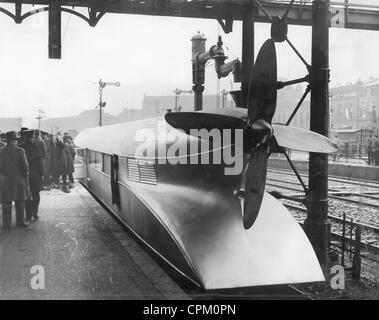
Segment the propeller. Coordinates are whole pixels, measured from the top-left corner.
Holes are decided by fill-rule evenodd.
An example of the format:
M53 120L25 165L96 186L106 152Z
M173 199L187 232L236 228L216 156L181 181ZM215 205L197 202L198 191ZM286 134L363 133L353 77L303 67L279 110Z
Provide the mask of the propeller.
M220 130L227 129L244 129L244 152L250 155L241 177L241 188L236 194L241 201L241 206L244 228L249 229L254 223L259 213L264 193L267 171L268 158L272 150L287 148L307 152L327 153L338 152L338 147L326 137L311 131L279 124L272 124L272 120L276 110L277 91L278 87L277 76L277 62L274 41L270 38L262 46L258 54L250 79L247 103L247 111L241 108L229 109L219 109L213 112L173 112L165 114L165 119L172 127L183 130L188 134L192 134L190 129L204 129L211 130L215 128Z
M262 46L258 54L251 76L248 95L247 106L247 125L246 134L250 151L250 156L247 165L245 184L241 186L244 191L244 196L242 208L243 214L243 222L245 229L248 229L254 224L259 212L263 198L267 173L267 164L270 147L273 136L273 130L271 124L276 109L277 91L277 63L275 46L273 40L269 38Z

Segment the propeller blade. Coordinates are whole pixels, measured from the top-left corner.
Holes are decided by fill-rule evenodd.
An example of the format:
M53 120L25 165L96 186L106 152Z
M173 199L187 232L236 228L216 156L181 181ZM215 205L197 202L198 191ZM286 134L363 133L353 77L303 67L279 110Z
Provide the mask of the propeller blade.
M246 173L246 180L244 190L245 190L243 204L243 223L245 229L249 229L254 223L258 215L261 205L264 193L267 171L268 151L270 147L266 144L261 144L252 151L248 164L248 167Z
M338 146L331 141L331 140L324 136L312 131L300 128L294 127L290 127L285 125L279 124L273 124L272 127L273 127L274 135L278 145L285 148L301 151L307 152L320 153L333 153L338 151Z
M165 114L165 119L169 125L177 129L181 129L188 134L191 134L190 129L197 129L195 130L205 129L209 131L216 128L220 130L227 129L243 129L245 122L242 118L240 112L234 111L234 113L232 108L229 113L223 114L212 113L196 112L173 112Z
M246 179L244 190L243 209L243 222L245 229L249 229L254 223L259 213L264 193L267 171L268 154L272 135L272 130L271 123L276 109L277 91L277 65L275 45L273 40L269 39L264 43L259 52L252 72L249 87L247 106L248 120L249 130L247 130L245 138L251 139L254 144L258 141L260 142L256 148L251 151L250 157L245 177L242 178L242 182Z
M269 38L262 46L259 52L252 72L249 86L248 99L247 103L248 105L248 117L251 123L258 119L262 119L271 124L276 108L277 92L277 63L275 46L273 40Z

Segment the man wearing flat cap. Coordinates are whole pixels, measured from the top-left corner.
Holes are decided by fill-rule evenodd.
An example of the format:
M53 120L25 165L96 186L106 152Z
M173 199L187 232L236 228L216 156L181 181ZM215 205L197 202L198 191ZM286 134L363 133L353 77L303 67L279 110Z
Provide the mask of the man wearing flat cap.
M42 187L43 165L43 160L39 149L37 145L33 143L34 130L26 130L22 132L22 137L24 141L19 147L24 149L29 166L29 183L31 195L31 198L26 200L26 220L29 221L33 218L38 221L38 208L40 201L40 192Z
M27 227L27 225L24 221L25 211L25 202L27 198L29 189L28 184L28 179L29 167L24 150L16 146L17 138L16 132L11 131L6 133L6 146L0 150L0 172L4 177L4 182L2 190L2 210L3 228L9 229L11 224L12 210L12 201L15 201L16 213L16 225L20 227Z

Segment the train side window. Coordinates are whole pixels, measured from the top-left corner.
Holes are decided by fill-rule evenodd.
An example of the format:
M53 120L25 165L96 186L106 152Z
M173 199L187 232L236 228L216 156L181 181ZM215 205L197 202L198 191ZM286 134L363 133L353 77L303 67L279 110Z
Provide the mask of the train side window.
M127 184L127 179L128 181L127 175L128 177L127 164L127 158L125 157L119 157L119 170L118 175L119 173L118 179L119 177L119 182L126 184Z
M95 166L94 166L97 170L101 171L102 169L102 153L98 152L95 152Z
M107 154L103 154L103 166L102 170L105 174L110 175L111 173L111 156Z
M77 164L85 165L87 160L86 159L86 149L80 148L75 148L76 154L76 156L74 160L74 163Z
M89 150L88 153L88 163L89 165L94 167L95 165L95 159L96 161L95 155L95 151L93 151Z

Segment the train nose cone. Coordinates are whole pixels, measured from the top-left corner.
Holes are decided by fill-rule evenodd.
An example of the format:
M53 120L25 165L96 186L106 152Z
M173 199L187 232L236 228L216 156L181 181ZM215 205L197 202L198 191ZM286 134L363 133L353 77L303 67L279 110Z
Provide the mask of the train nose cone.
M137 185L146 201L174 240L196 277L195 281L205 289L217 289L324 281L323 273L313 249L307 237L298 223L280 202L270 195L265 193L259 215L252 228L244 230L239 201L231 191L229 199L223 192L207 191L187 186L160 184L159 189L159 198L155 196L156 189L148 186Z

